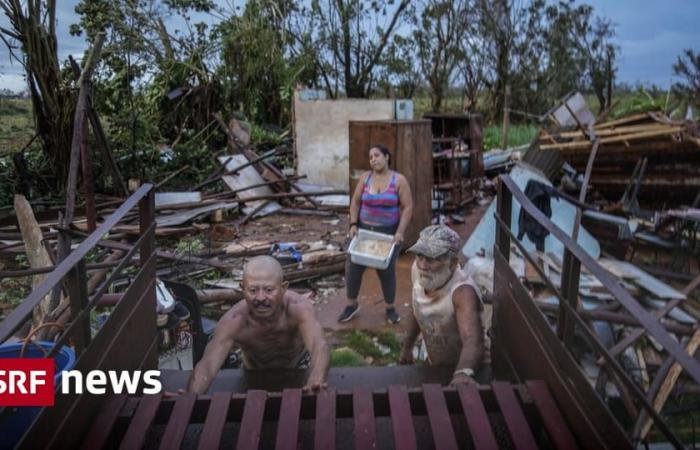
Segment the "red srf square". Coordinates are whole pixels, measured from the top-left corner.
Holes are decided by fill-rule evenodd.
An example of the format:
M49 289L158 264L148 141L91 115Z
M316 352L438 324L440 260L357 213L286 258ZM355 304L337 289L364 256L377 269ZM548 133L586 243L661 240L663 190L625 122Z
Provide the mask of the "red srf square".
M0 358L0 406L54 406L54 360L47 358Z

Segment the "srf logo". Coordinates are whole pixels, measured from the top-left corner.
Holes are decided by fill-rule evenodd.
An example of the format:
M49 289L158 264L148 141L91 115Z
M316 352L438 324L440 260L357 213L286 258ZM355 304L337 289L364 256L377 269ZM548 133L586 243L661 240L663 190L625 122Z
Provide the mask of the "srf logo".
M54 359L42 358L0 358L0 406L54 406Z

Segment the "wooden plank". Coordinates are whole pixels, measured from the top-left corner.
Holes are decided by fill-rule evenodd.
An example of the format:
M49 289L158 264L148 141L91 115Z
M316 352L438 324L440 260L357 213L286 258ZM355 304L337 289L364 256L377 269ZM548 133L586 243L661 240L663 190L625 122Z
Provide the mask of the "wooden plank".
M492 382L492 388L498 404L505 421L510 436L516 450L536 450L538 447L531 431L524 413L516 397L512 387L508 382Z
M181 395L177 398L164 433L160 448L161 449L175 450L180 449L191 415L197 396L194 394L187 393Z
M654 408L657 412L661 411L669 397L679 377L683 370L681 366L678 362L674 362L654 399L653 404ZM653 425L653 420L645 413L639 420L641 426L634 426L642 431L639 435L640 439L644 439ZM694 355L700 345L700 329L694 332L687 345L686 350L690 356Z
M299 418L301 407L301 401L302 393L301 389L284 389L282 396L276 440L275 450L297 450Z
M423 387L423 393L427 412L436 449L445 450L458 449L456 439L442 389L440 385L436 384L425 384Z
M527 380L526 384L529 393L532 398L545 426L545 427L557 449L578 449L575 439L563 418L562 414L543 380Z
M314 446L314 450L335 450L336 420L336 391L332 387L317 394L316 401L315 435Z
M257 449L259 444L263 418L267 396L267 391L259 390L250 390L247 392L236 449Z
M371 391L365 387L358 387L353 390L353 411L354 425L355 447L358 450L376 448L377 444L373 402Z
M486 410L482 402L477 386L473 384L458 384L457 390L463 410L465 418L469 427L473 442L474 448L482 450L494 450L498 449L498 445L491 427Z
M125 450L136 449L140 449L144 444L146 436L156 414L162 398L162 393L155 395L146 395L142 397L132 419L124 437L120 445L120 449Z
M390 385L388 389L388 393L394 440L394 447L398 450L417 450L417 445L410 403L407 391L405 386Z
M124 405L128 399L128 395L124 394L111 396L106 402L100 410L87 435L81 446L82 450L102 449L105 445Z
M219 448L222 432L227 419L229 407L232 395L231 392L216 392L210 403L203 429L199 441L198 450L209 450Z
M689 284L682 289L682 293L688 295L694 291L699 285L700 287L700 274L694 278Z

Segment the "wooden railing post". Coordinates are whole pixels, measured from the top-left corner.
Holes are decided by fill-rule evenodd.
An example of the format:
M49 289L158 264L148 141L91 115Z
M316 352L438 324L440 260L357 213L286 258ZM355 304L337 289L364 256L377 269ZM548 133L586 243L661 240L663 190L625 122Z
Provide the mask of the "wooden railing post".
M88 303L87 275L85 259L81 259L70 271L67 277L71 318L71 321L77 320L78 316ZM88 314L77 326L77 329L72 337L73 339L77 355L82 354L89 344L91 339L90 319Z
M561 291L563 298L559 301L566 301L574 310L578 310L578 297L580 277L580 262L571 252L568 247L565 247L563 262L561 284ZM564 305L559 305L559 316L557 326L557 335L563 342L565 347L569 349L574 333L574 326L573 321Z
M512 201L512 194L504 184L502 179L499 177L497 195L497 214L509 228L511 225ZM510 237L506 231L501 226L497 226L497 230L495 243L494 254L498 249L507 262L509 262L510 250Z
M147 232L150 225L155 219L155 204L154 189L151 189L139 202L139 224L140 234L143 234ZM154 244L152 235L148 238L144 239L139 250L140 254L140 265L144 266L153 252Z

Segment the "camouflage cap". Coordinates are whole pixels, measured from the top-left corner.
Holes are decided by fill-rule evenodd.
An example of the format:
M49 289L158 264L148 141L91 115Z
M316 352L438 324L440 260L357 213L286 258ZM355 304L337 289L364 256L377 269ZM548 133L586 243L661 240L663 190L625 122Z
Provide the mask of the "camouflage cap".
M431 258L436 258L441 256L449 251L453 252L455 256L458 254L460 246L460 237L455 231L444 225L432 225L422 230L418 240L408 251L422 255Z

